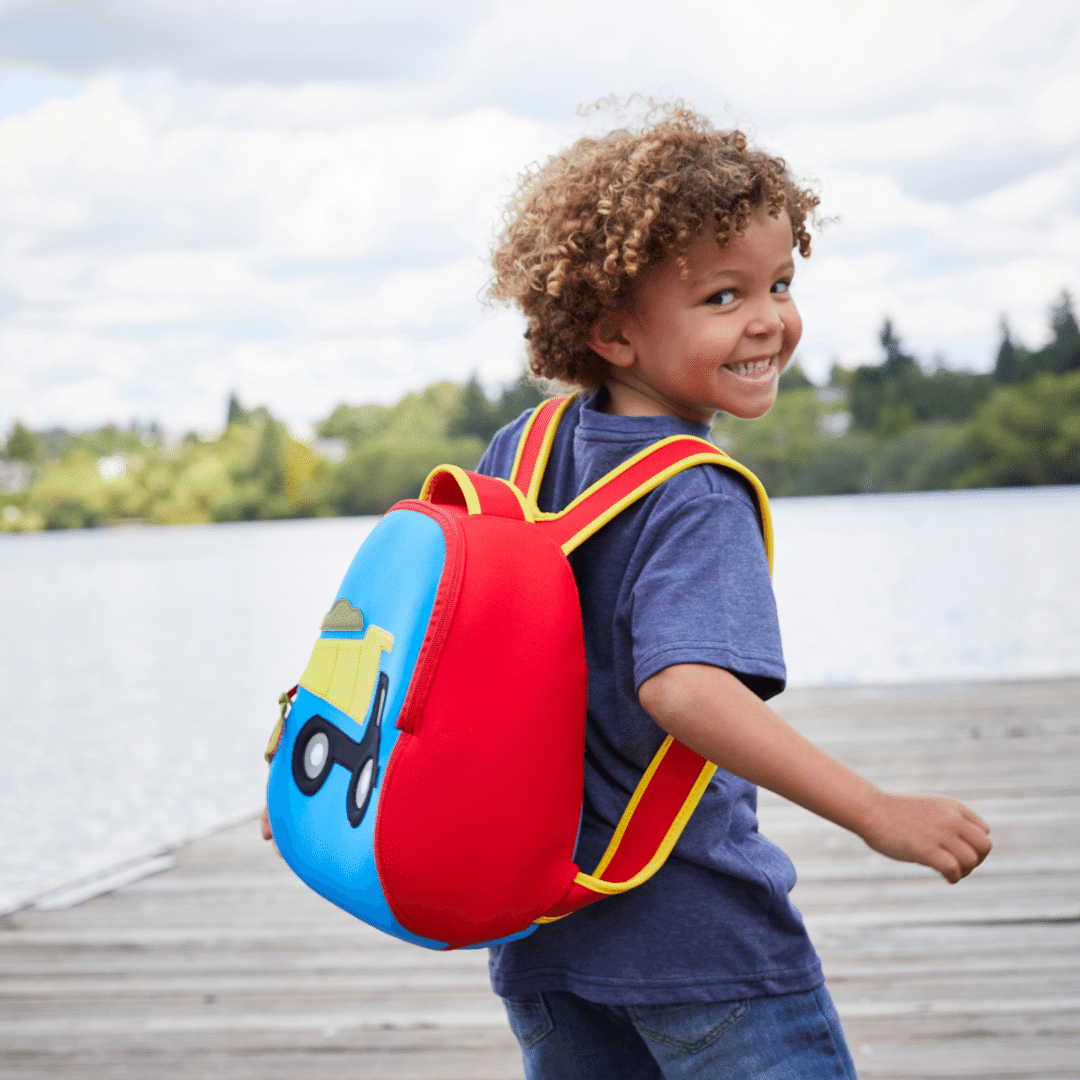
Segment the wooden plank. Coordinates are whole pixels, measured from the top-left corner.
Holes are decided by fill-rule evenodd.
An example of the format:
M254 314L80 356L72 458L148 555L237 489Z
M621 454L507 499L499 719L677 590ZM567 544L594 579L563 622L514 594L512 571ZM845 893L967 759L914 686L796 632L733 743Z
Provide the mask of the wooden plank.
M801 875L794 895L814 935L863 1080L966 1078L973 1080L1077 1080L1080 1072L1080 789L1080 680L789 691L777 704L784 715L837 756L897 790L939 789L969 799L991 824L996 847L989 863L955 888L924 868L890 862L869 851L854 837L764 792L760 800L763 831L792 854ZM402 1080L521 1080L521 1064L500 1005L488 988L484 953L431 954L377 934L320 899L289 873L251 822L197 842L176 852L178 867L64 911L22 911L0 921L0 1080L41 1080L45 1077L264 1080L341 1076Z

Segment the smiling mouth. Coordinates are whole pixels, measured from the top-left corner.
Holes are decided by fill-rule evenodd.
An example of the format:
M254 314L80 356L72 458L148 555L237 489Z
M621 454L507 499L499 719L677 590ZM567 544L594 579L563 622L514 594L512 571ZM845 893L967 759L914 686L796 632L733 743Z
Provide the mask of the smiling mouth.
M776 356L763 359L729 364L724 365L728 370L741 377L754 378L763 376L771 372L775 366Z

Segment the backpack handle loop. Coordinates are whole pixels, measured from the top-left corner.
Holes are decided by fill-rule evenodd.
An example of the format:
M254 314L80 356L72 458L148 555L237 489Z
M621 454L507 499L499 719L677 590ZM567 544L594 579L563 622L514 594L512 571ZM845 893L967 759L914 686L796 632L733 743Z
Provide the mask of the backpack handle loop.
M532 523L534 519L534 512L519 489L508 481L475 473L454 465L441 465L432 471L425 481L419 496L420 500L445 507L463 509L467 515L485 515Z

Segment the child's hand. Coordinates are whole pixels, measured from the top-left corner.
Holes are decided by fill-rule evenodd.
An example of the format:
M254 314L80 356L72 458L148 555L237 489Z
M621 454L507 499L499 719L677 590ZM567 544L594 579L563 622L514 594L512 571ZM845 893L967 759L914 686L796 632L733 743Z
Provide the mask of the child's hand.
M273 835L270 823L268 811L268 806L264 803L261 819L261 831L263 839L269 841L273 839Z
M729 671L707 665L685 664L668 667L642 684L639 693L641 704L661 728L710 761L744 779L760 785L859 835L871 848L891 858L928 865L956 884L984 860L991 848L988 826L979 816L955 800L940 796L905 796L888 794L817 748L790 727Z
M981 863L990 851L989 827L981 817L954 799L932 795L905 796L881 792L864 827L858 830L863 840L873 849L893 859L923 864L936 870L949 882L955 884Z

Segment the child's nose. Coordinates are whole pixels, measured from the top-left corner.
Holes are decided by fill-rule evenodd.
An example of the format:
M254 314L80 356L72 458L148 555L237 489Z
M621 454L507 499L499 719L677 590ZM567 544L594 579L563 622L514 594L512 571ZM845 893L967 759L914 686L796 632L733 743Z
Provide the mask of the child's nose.
M756 308L752 313L746 329L749 335L757 337L765 337L783 331L783 324L780 313L775 304L766 303Z

